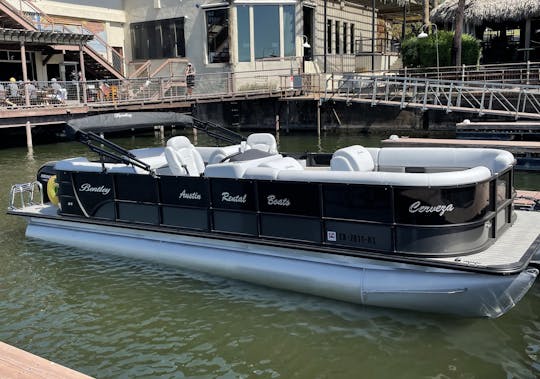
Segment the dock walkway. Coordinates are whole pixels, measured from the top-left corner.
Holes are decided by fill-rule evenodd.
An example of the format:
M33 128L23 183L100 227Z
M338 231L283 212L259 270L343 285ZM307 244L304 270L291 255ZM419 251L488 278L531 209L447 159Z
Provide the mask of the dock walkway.
M399 138L391 138L381 141L382 147L451 147L474 148L491 148L507 150L515 154L520 153L540 153L540 141L515 141L493 140L469 140L449 139L415 138L401 137Z
M5 379L27 379L46 378L55 379L59 378L66 379L93 379L91 377L32 354L2 342L0 342L0 378Z

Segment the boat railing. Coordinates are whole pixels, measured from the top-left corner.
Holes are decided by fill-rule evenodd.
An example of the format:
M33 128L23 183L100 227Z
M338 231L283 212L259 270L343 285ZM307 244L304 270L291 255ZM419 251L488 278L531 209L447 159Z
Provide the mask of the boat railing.
M37 181L26 183L13 185L10 190L9 200L10 199L8 210L12 210L21 209L33 205L38 204L43 205L44 200L43 195L43 191L42 184ZM17 200L16 199L18 194L20 200L21 206L20 208L16 205ZM37 203L35 197L37 192L39 195L39 203Z

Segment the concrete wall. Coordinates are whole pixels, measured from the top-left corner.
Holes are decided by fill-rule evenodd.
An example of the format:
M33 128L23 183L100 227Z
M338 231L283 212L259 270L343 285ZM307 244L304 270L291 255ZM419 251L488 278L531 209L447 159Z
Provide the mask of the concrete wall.
M238 108L239 124L243 130L255 129L274 130L276 122L276 115L279 115L280 130L316 130L317 120L317 101L281 101L274 99L263 99L259 100L240 101L233 107L228 103L217 103L199 104L194 111L194 116L204 120L208 120L231 127L231 108ZM397 107L378 106L374 108L367 104L353 103L349 105L342 102L329 102L323 104L321 108L321 128L325 130L338 129L358 129L368 132L377 132L381 133L405 131L424 132L424 112L412 110L401 110ZM452 127L444 124L444 129ZM437 130L435 124L432 129Z

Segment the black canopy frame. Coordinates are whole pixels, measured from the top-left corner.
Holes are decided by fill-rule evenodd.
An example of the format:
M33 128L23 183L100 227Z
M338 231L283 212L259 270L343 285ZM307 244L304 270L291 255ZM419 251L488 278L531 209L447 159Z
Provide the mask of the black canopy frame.
M230 143L239 143L245 140L245 137L235 132L213 122L199 120L189 115L172 112L135 112L131 113L119 113L101 114L72 120L67 123L66 135L70 138L88 146L90 150L98 154L104 171L106 160L135 166L152 173L151 166L137 158L134 154L122 147L108 140L97 133L115 132L161 126L176 126L191 127L204 132L210 137Z

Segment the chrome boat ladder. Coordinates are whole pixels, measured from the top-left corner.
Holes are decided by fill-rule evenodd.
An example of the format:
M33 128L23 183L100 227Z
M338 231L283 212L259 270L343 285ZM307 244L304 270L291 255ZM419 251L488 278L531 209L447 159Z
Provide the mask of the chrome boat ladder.
M11 210L23 209L25 207L37 204L43 205L43 188L41 183L37 181L26 183L13 185L11 188L9 197L10 201L8 209ZM17 195L19 195L21 204L20 208L15 205ZM39 194L39 204L35 200L36 192L40 193Z

